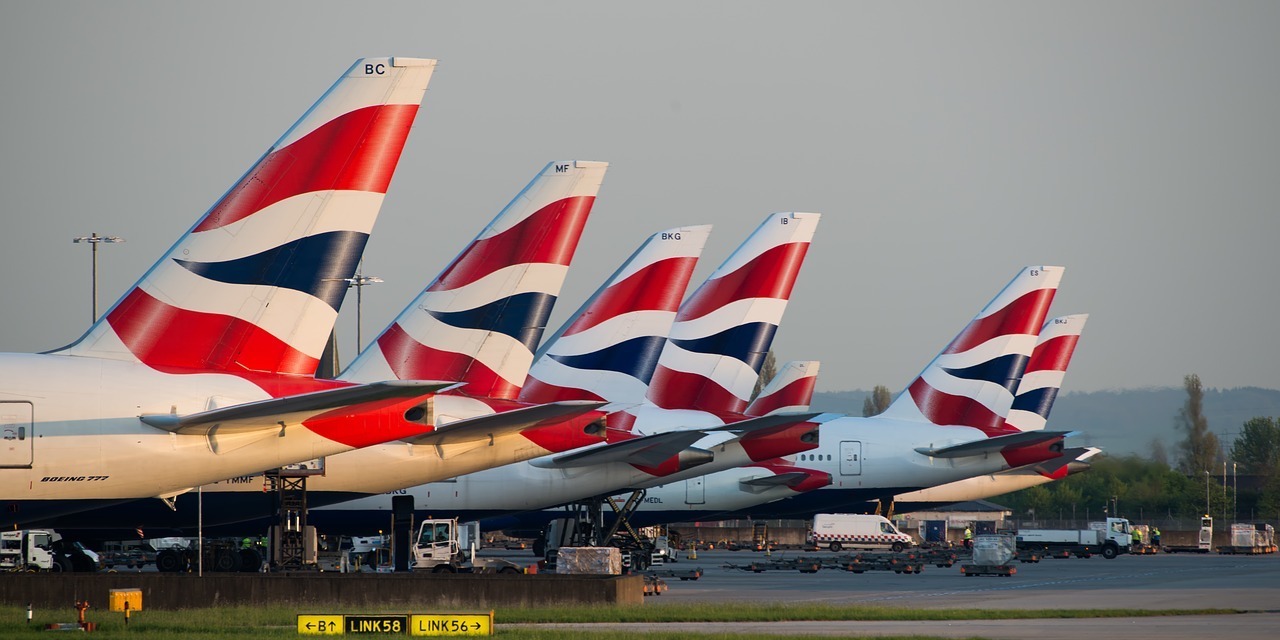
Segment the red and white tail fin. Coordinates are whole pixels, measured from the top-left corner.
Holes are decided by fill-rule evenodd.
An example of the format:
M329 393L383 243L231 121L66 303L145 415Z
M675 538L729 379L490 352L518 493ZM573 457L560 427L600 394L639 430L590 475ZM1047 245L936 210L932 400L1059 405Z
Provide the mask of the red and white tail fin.
M246 375L265 373L312 375L335 322L339 306L373 226L434 67L435 60L400 58L365 58L357 61L81 339L58 354L138 361L163 372L217 371Z
M1077 314L1054 318L1045 323L1039 335L1038 340L1019 385L1006 423L1009 427L1022 431L1043 430L1046 426L1048 417L1057 394L1061 387L1074 350L1088 318L1088 314Z
M524 383L536 349L561 288L608 165L602 162L566 161L549 163L403 312L346 370L339 379L358 382L397 379L453 380L466 383L461 392L471 396L514 399Z
M761 416L774 413L808 411L813 395L820 366L820 361L788 361L761 391L744 412L747 416Z
M641 403L663 345L711 229L709 225L669 229L650 236L570 318L566 324L542 346L520 397L521 401L541 403L572 399L593 399L625 403Z
M692 409L715 412L741 413L747 406L759 374L821 215L816 213L779 213L769 216L681 307L648 389L647 400L665 409Z
M1020 380L1064 271L1061 267L1036 266L1024 268L921 373L881 416L977 428L991 436L1009 432L1004 422L1013 403L1013 393Z

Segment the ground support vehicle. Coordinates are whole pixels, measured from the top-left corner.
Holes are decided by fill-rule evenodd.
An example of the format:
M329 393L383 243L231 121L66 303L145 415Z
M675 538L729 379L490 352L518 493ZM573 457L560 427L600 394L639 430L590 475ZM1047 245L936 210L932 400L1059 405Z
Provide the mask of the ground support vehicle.
M138 569L155 563L156 551L144 539L134 541L118 541L105 543L99 553L105 567L110 570L119 567Z
M1276 549L1274 538L1274 528L1268 524L1253 525L1253 524L1236 523L1231 525L1230 530L1229 544L1220 547L1216 550L1221 554L1242 554L1253 555L1274 553Z
M960 567L962 575L969 577L976 576L994 576L1009 577L1016 575L1017 571L1016 567L1012 565L983 565L967 564Z
M854 573L863 573L867 571L892 571L896 573L915 574L921 573L925 562L914 554L906 553L859 553L840 557L838 561L838 568Z
M731 563L724 565L724 568L761 573L767 571L798 571L802 573L815 573L823 568L823 563L817 560L804 558L794 558L792 559L782 559L751 562L744 565L738 565Z
M945 568L953 566L959 560L959 554L953 549L938 547L933 547L919 550L914 554L925 564L932 564L941 568Z
M814 519L808 542L819 547L825 546L835 553L845 549L891 549L895 552L900 552L915 545L914 539L898 530L891 522L882 516L863 514L816 514Z
M501 559L476 559L475 553L480 544L479 522L458 523L457 519L428 519L421 522L415 542L411 548L413 570L440 573L475 573L519 574L524 572L520 565Z
M644 583L643 596L660 595L669 589L665 581L656 576L644 575Z
M1109 559L1114 559L1117 555L1130 552L1132 545L1130 522L1122 518L1107 518L1105 522L1090 523L1090 528L1081 530L1067 529L1019 529L1016 534L1016 543L1018 548L1038 551L1049 557L1063 558L1073 556L1087 558L1098 553Z
M373 572L390 567L390 535L367 536L363 537L342 535L335 538L331 536L320 536L317 564L320 571L330 571L346 573Z
M163 542L154 539L151 544L155 549L154 562L159 572L189 572L197 570L201 553L203 553L203 570L214 572L257 572L262 570L265 549L261 545L258 539L249 539L247 545L245 539L237 538L205 538L202 545L197 538L165 538Z
M1041 561L1042 557L1039 551L1032 549L1017 549L1015 555L1015 559L1023 563L1037 563Z
M1201 524L1195 544L1178 545L1170 544L1162 546L1162 550L1167 553L1180 553L1184 552L1199 553L1207 553L1211 550L1213 533L1213 518L1207 515L1201 518Z
M0 570L13 571L89 572L97 571L101 566L101 558L94 552L86 549L77 542L65 540L59 533L50 529L31 529L0 532Z
M973 552L971 562L961 565L961 573L965 576L994 576L1009 577L1016 574L1016 568L1010 563L1017 554L1017 543L1011 534L984 534L976 537L973 543Z
M683 570L667 569L651 569L644 572L644 575L657 578L674 579L678 579L682 581L688 581L697 580L703 576L703 568L698 568Z

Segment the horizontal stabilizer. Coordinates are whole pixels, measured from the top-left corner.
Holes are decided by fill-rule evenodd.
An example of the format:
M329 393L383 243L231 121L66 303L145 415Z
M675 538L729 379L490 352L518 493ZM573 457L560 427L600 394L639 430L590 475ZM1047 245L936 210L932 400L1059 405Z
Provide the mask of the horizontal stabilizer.
M1086 461L1102 451L1095 447L1074 447L1065 449L1060 457L1037 464L1034 469L1042 475L1051 476L1057 473L1064 467L1071 467L1071 474L1083 468L1087 468L1091 464Z
M318 413L364 403L392 399L425 396L457 386L454 382L409 380L398 380L337 388L240 404L182 416L174 414L153 414L139 416L143 423L162 430L183 435L205 435L217 428L220 433L246 433L260 430L277 429L290 424L296 424Z
M439 446L461 444L516 434L527 429L549 425L579 417L606 405L604 401L578 401L574 400L549 403L459 420L438 427L432 432L407 440L413 444Z
M580 467L613 462L621 462L643 466L653 467L689 448L707 435L704 430L685 430L655 434L589 449L556 457L545 465L554 468L565 468Z
M1033 431L1016 433L988 438L943 448L928 448L924 447L916 448L916 452L935 458L953 458L982 455L1001 452L1012 447L1024 447L1060 438L1064 438L1075 434L1077 432L1051 431Z
M786 413L774 414L731 423L718 427L704 430L709 432L724 431L737 433L742 436L767 429L790 426L806 422L821 415L821 412L807 412L805 413Z

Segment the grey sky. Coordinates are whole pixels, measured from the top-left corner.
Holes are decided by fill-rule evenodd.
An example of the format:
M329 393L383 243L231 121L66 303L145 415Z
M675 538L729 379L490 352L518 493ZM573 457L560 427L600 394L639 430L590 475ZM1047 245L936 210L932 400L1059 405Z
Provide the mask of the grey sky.
M903 386L1023 264L1053 264L1068 267L1052 313L1092 313L1065 386L1068 391L1176 385L1193 371L1210 387L1280 386L1280 347L1271 322L1277 315L1276 256L1280 194L1280 2L867 3L651 2L644 3L2 2L0 9L0 201L2 205L0 351L35 351L61 346L81 335L89 318L89 250L70 238L92 232L125 236L128 243L100 249L100 308L105 309L359 56L437 57L440 62L366 253L366 272L388 281L365 290L364 337L374 336L546 161L571 157L612 163L552 328L647 234L675 225L710 223L717 225L695 278L698 282L771 211L819 211L824 218L775 345L779 358L821 358L821 390ZM344 363L355 346L353 295L341 319Z

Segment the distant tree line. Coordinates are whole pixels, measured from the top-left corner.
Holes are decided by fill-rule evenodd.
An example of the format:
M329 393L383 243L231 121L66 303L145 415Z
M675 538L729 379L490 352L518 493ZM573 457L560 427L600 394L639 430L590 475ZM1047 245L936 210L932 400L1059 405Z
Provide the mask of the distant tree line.
M1185 438L1175 444L1176 467L1170 466L1165 443L1154 441L1150 458L1134 456L1098 459L1087 472L992 499L1024 517L1033 510L1039 518L1101 518L1104 509L1118 510L1119 514L1134 520L1169 518L1195 518L1206 513L1219 519L1225 515L1228 521L1280 521L1280 421L1271 417L1256 417L1246 421L1227 452L1210 429L1202 412L1203 390L1199 377L1193 373L1183 379L1187 400L1175 419ZM1249 477L1245 487L1239 487L1239 476Z

